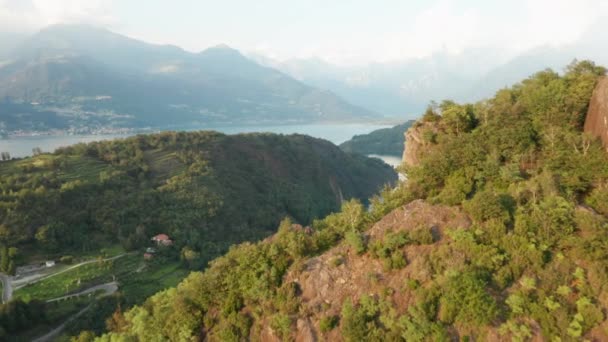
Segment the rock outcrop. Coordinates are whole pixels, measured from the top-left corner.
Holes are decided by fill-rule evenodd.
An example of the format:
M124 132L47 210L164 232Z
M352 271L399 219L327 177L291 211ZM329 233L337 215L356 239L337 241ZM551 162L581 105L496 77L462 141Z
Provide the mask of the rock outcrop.
M429 131L430 135L437 134L438 130L436 123L432 122L424 122L418 121L405 132L405 142L406 140L402 161L408 166L416 166L420 161L420 159L426 147L429 143L425 137L426 133L424 133Z
M365 235L368 241L382 240L389 232L407 231L422 227L430 227L436 239L434 243L427 245L409 245L403 249L408 265L402 269L387 272L381 260L373 257L369 254L358 255L346 244L342 244L321 255L307 260L300 269L287 275L286 282L296 282L301 291L302 311L308 313L306 317L301 317L297 320L296 341L317 341L321 335L328 341L343 341L338 328L324 335L320 330L319 322L322 317L329 315L339 315L342 305L347 298L360 298L364 295L376 295L381 293L384 288L402 289L406 279L414 279L423 283L429 281L431 276L430 272L429 257L436 247L447 243L445 229L468 229L471 223L468 217L459 208L439 205L432 205L422 200L416 200L393 211L373 226ZM393 293L392 298L404 311L414 299L411 291L404 290Z
M608 150L608 77L602 77L598 82L592 96L589 107L584 126L584 131L600 138L604 147Z

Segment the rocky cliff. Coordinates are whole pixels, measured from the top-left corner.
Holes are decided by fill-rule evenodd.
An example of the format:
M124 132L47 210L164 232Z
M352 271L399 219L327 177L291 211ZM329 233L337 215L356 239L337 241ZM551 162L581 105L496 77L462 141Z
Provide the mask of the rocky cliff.
M414 166L419 163L425 148L427 146L434 140L434 136L438 133L438 128L435 122L428 122L418 121L404 133L406 141L402 161L408 166Z
M458 208L439 205L432 205L420 199L394 210L374 225L364 236L370 246L382 241L386 241L386 237L392 234L404 233L412 235L417 231L429 231L433 240L420 244L412 244L404 247L402 252L408 265L403 268L389 272L381 259L368 254L358 255L347 244L342 244L323 254L306 261L299 270L295 270L286 276L286 283L295 282L301 291L302 307L301 311L311 313L307 318L298 317L296 328L296 341L316 341L320 340L335 341L343 341L340 331L336 329L324 335L319 323L323 317L334 315L338 316L345 300L349 298L359 298L370 294L379 295L387 288L400 289L389 296L403 312L416 301L412 290L405 287L407 279L423 284L431 280L430 254L437 248L448 245L449 241L445 233L446 229L468 229L471 223L468 217ZM278 337L270 338L274 334L269 333L265 334L266 341L281 341ZM273 331L267 327L266 332Z
M598 82L592 96L584 126L584 131L600 138L604 146L608 149L608 77L602 77Z

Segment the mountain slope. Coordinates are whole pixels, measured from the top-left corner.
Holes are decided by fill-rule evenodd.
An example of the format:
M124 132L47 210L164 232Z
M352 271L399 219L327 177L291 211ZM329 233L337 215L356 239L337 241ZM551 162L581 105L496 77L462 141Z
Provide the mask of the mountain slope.
M357 153L365 155L371 154L397 156L402 157L405 141L405 133L414 122L413 120L393 127L376 130L364 135L355 135L352 139L340 144L340 148L345 151L351 153Z
M0 186L5 193L11 189L15 193L5 196L2 202L8 205L0 210L0 227L6 227L12 244L32 244L49 254L59 250L64 253L81 244L85 250L110 242L121 243L129 249L141 244L141 228L152 234L162 231L175 237L184 245L201 250L204 259L238 241L254 240L269 234L284 216L290 216L305 224L338 208L342 200L352 198L366 198L382 186L396 180L396 172L379 161L345 153L329 142L300 135L247 134L230 136L213 132L169 133L120 140L77 145L61 149L53 154L0 163ZM31 199L26 195L40 185L45 189ZM87 233L97 235L98 239L85 241ZM36 212L32 211L30 199L38 202Z
M58 25L50 27L31 37L12 54L10 62L0 66L0 103L36 103L39 111L53 111L68 117L73 125L85 127L88 123L95 125L138 127L174 124L179 125L194 123L212 124L225 123L269 123L351 121L373 119L375 114L347 103L330 92L308 86L276 70L261 66L227 46L214 47L197 54L187 52L176 47L148 44L107 31L85 26ZM22 128L28 129L28 122L23 122ZM113 115L119 116L121 120L114 120Z
M285 219L276 235L257 244L243 244L211 263L205 272L192 274L176 288L159 293L143 304L123 314L117 312L111 321L116 328L98 340L127 339L203 339L211 341L258 339L268 341L295 340L377 341L518 340L607 340L607 283L608 255L606 189L608 157L600 143L582 132L582 124L596 82L607 70L585 61L571 66L563 76L551 71L540 72L509 89L502 90L488 103L468 104L442 103L441 113L427 114L422 122L436 128L437 138L427 143L419 161L407 168L408 180L395 189L386 189L367 211L355 201L343 204L342 211L315 222L308 231Z

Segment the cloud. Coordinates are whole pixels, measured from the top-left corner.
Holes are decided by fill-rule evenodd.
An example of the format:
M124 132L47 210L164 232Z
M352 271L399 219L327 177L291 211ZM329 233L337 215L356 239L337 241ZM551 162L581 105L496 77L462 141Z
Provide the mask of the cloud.
M576 42L582 34L601 18L608 16L608 1L594 0L515 0L508 2L492 2L488 3L471 1L465 6L462 1L448 0L438 0L422 8L408 20L393 20L382 28L382 32L369 33L367 29L355 30L356 34L340 36L330 32L324 37L312 40L314 44L303 43L301 47L289 50L281 49L281 45L266 41L263 48L257 47L253 49L287 59L292 57L303 58L318 56L335 64L365 64L369 62L386 62L425 57L440 52L455 55L471 49L485 50L492 54L492 58L499 58L504 60L539 46L562 46ZM608 32L608 23L602 25ZM375 22L376 26L382 26L382 23Z
M111 26L115 24L116 20L112 13L112 6L113 0L0 0L0 31L9 31L16 32L36 30L46 26L61 23L87 23L96 25Z

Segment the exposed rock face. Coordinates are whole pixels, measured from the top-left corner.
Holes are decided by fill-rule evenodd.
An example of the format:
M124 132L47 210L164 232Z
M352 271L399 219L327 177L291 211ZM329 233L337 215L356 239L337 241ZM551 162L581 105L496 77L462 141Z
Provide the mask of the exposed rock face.
M403 162L408 166L416 166L420 161L420 159L428 142L424 139L424 132L429 131L436 134L439 130L433 122L421 122L419 121L411 127L405 132L405 145L403 157Z
M608 150L608 77L602 77L598 82L592 96L584 126L584 131L600 138L605 148Z
M446 243L445 228L466 229L472 224L467 216L458 208L430 204L421 200L416 200L390 213L366 232L366 239L372 241L383 238L389 232L406 231L422 226L430 227L436 237L436 242L429 245L408 245L404 250L408 265L402 269L386 272L380 259L375 258L368 254L356 255L346 244L342 244L321 255L308 260L299 271L292 272L286 276L286 282L296 282L301 290L302 310L306 315L297 318L297 330L295 336L295 341L314 341L318 340L343 341L338 328L324 334L319 330L319 322L322 317L329 315L339 315L344 301L348 298L357 299L364 295L377 296L386 287L401 289L406 279L416 279L423 283L430 280L429 256L436 247ZM403 290L393 294L392 299L404 312L414 299L410 291Z

